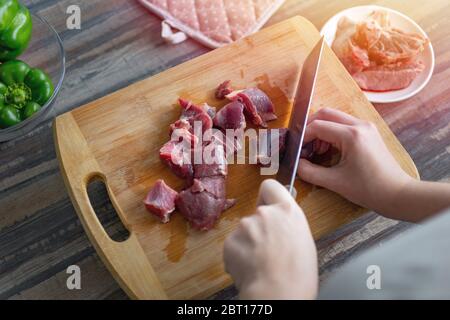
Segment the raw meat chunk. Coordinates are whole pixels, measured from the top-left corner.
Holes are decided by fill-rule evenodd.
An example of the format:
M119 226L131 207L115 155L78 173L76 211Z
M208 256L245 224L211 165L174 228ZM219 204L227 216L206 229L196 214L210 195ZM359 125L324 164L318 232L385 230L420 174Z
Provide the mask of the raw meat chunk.
M238 101L233 101L228 104L219 110L213 120L214 126L218 127L222 129L243 129L246 127L246 123L244 113L244 108L243 104Z
M188 189L181 192L177 197L175 201L177 207L180 212L190 223L193 228L201 230L208 230L212 228L220 216L221 213L235 204L235 199L225 199L226 190L225 189L225 177L220 176L197 179L194 179L192 186Z
M208 155L209 159L203 158L201 164L194 164L194 178L200 178L216 176L227 176L227 161L225 155L225 151L223 143L223 140L219 140L216 136L213 136L211 142L203 147L203 155Z
M202 132L212 128L213 124L211 115L214 109L206 105L200 106L196 105L189 101L180 98L179 103L183 110L180 120L187 121L190 125L193 130L194 128L194 122L201 122L202 128Z
M160 150L160 159L178 176L185 179L192 179L193 175L193 167L190 161L190 158L188 162L186 158L191 155L185 155L186 151L182 147L182 143L175 141L168 141Z
M267 127L267 121L271 121L277 119L277 117L274 112L274 106L272 102L268 96L261 90L257 88L250 88L242 90L235 91L226 96L233 101L238 101L244 104L244 110L245 114L249 119L253 123L258 126Z
M231 93L233 90L231 86L231 82L230 80L226 80L218 86L215 93L215 97L220 100L225 99L227 95Z
M171 189L162 179L156 181L155 185L152 188L148 193L144 201L144 203L148 211L150 212L160 219L163 223L167 223L170 219L170 215L175 209L175 200L178 194L175 190Z

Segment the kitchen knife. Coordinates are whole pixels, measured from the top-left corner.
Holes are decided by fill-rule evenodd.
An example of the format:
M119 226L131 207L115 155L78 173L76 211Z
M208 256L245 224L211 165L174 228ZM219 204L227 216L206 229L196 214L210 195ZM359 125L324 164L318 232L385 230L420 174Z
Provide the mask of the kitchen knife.
M322 37L309 54L305 60L303 65L299 82L297 86L296 93L291 113L285 154L281 162L277 176L277 180L285 186L293 197L296 198L296 191L294 187L298 166L302 148L305 131L312 99L314 94L318 71L324 46L324 38Z

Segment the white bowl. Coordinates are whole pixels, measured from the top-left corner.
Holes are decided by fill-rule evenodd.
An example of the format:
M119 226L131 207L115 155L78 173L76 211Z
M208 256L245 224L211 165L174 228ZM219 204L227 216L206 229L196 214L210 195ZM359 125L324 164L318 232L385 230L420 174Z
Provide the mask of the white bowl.
M321 29L321 35L323 35L328 45L331 46L335 38L338 22L344 15L355 21L360 21L366 18L371 13L376 10L386 10L389 14L391 24L395 27L407 32L411 32L418 33L429 39L429 38L422 28L410 18L400 12L384 7L374 5L358 6L341 11L328 20ZM369 101L376 103L386 103L402 101L415 95L423 89L429 81L432 75L435 65L434 51L430 41L429 44L419 57L424 62L425 68L408 87L403 89L385 92L375 92L363 91L367 97Z

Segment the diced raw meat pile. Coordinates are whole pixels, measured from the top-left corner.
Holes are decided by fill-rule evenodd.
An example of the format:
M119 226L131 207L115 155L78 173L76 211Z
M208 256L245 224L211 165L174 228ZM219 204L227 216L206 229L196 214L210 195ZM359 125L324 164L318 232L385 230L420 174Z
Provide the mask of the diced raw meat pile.
M158 180L147 195L146 199L144 201L146 208L158 217L160 218L163 223L167 223L170 219L170 215L175 209L175 200L178 194L178 193L165 184L164 180Z
M201 230L208 230L212 228L220 217L221 213L235 204L235 199L226 199L226 178L228 173L226 155L227 148L231 148L234 153L241 147L234 141L228 141L226 136L222 131L215 129L208 141L204 141L204 132L215 127L223 130L228 129L243 130L246 126L246 118L255 124L263 127L267 126L266 122L277 118L274 112L274 106L267 95L258 88L250 88L238 91L232 90L230 81L226 81L217 88L216 97L222 99L226 97L231 101L217 112L215 108L206 104L198 105L183 99L178 99L182 110L180 118L170 125L169 131L172 138L160 148L160 158L171 170L175 174L186 181L186 188L179 193L171 189L162 180L158 180L147 196L144 202L147 209L164 222L168 222L171 213L176 207L182 216L188 220L193 228ZM278 150L272 150L273 129L270 130L265 143L267 147L261 157L268 157L272 154L280 154L284 152L287 129L281 128L279 137ZM198 150L203 161L199 164L193 163ZM202 125L201 131L197 127L198 123Z
M428 39L419 34L405 32L391 26L387 11L375 11L364 21L357 23L346 17L341 18L339 22L332 48L338 57L355 80L362 89L372 91L386 91L402 89L409 86L412 82L424 69L424 63L418 59L419 54L424 51L425 47L428 43Z

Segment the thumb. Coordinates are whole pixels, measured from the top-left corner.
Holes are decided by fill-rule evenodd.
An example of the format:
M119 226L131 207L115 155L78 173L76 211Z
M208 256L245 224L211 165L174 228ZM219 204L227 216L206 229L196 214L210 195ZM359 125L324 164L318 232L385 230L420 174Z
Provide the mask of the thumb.
M337 178L335 169L314 164L309 161L305 159L300 159L299 166L297 171L297 175L303 180L309 183L323 187L332 190L334 185Z
M296 203L294 199L286 188L286 187L281 184L277 181L273 179L265 179L261 184L258 197L257 206L264 205L269 205L287 202L288 201L292 201Z

